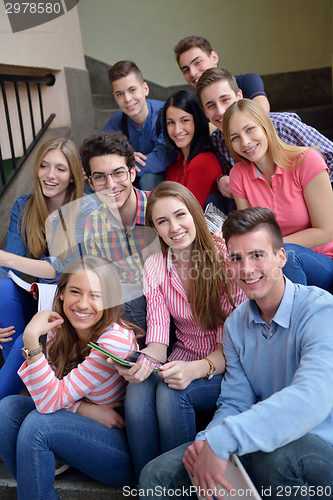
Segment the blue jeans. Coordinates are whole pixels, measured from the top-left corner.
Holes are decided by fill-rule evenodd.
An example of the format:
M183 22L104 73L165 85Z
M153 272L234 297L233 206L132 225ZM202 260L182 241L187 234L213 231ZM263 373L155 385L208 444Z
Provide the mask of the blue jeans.
M128 385L125 400L126 429L137 478L145 465L159 455L195 438L197 432L196 425L196 412L207 413L212 417L216 409L216 402L220 392L222 375L215 376L211 380L199 379L195 380L184 390L170 389L167 385L154 371L147 380L141 383Z
M111 429L93 420L65 410L60 410L50 414L41 414L36 411L34 403L30 397L22 396L10 396L0 401L0 417L2 433L0 444L0 455L10 472L17 481L17 500L46 499L59 499L53 486L55 470L55 459L74 467L98 481L114 486L132 485L135 478L125 431L115 428Z
M321 438L313 434L309 433L299 439L270 453L258 452L245 455L240 458L248 472L258 491L259 495L270 499L293 498L302 500L333 498L333 447ZM146 465L141 474L139 484L139 488L149 493L143 498L155 499L159 498L157 486L172 490L182 488L189 491L191 484L182 461L185 452L191 441L157 458ZM164 495L162 498L174 499L176 497Z
M20 351L23 346L22 337L26 324L30 321L33 315L37 312L38 304L31 294L22 289L9 278L0 281L0 327L4 328L14 325L16 333L12 336L13 340L7 343L3 343L3 354L5 363L0 371L0 399L10 394L18 394L22 389L24 385L17 373L24 359Z
M293 282L305 285L313 285L321 288L333 294L333 259L325 255L316 252L312 250L296 244L284 244L287 257L287 262L283 269L284 274Z
M137 182L139 189L147 191L150 191L159 184L164 181L165 181L165 172L153 173L149 173L144 174L140 177L137 177ZM144 167L143 170L144 172Z

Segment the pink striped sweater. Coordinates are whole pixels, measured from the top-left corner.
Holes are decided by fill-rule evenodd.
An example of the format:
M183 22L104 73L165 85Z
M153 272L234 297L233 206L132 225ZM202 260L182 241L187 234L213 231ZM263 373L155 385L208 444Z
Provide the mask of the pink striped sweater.
M29 366L25 360L18 372L34 401L37 409L41 413L52 413L61 408L76 412L82 398L86 397L95 404L106 404L112 402L123 401L127 383L124 379L111 364L107 363L107 357L93 348L87 358L61 380L57 379L53 370L44 356ZM113 322L98 339L98 343L103 347L117 354L117 347L131 351L137 350L134 332ZM55 334L54 329L48 333L47 341L51 341ZM124 353L118 353L121 358Z

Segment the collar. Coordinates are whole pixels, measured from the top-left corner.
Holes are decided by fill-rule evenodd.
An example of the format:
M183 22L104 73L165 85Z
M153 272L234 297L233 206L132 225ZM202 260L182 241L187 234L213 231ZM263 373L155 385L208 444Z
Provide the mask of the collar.
M171 269L173 265L173 255L171 247L168 247L166 254L167 264L167 268L168 272L171 272Z
M290 326L291 316L292 309L294 300L297 292L296 287L289 279L284 276L285 282L285 288L283 297L279 307L275 314L270 323L274 322L283 328L287 328ZM266 324L260 315L259 309L255 301L256 300L250 300L249 309L249 326L251 322L258 324Z

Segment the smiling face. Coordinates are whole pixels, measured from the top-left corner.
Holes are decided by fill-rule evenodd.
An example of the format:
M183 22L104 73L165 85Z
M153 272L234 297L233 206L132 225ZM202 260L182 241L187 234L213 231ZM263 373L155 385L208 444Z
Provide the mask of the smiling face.
M180 200L173 196L168 196L157 200L152 207L151 214L155 230L167 245L172 248L174 253L176 254L185 250L191 250L196 236L196 230L193 218L185 204Z
M211 51L210 56L199 47L194 47L189 50L181 54L179 58L179 66L188 84L195 88L199 79L203 72L212 67L217 66L218 62L218 56L215 51Z
M191 144L195 131L195 127L193 115L179 108L170 105L166 112L166 118L167 132L171 140L175 143L177 147L181 149L183 153L185 158L188 158Z
M226 110L235 102L242 98L242 93L241 89L236 95L227 80L220 80L218 81L206 86L202 91L200 96L203 109L210 122L222 131L223 117Z
M128 75L112 82L113 95L121 111L127 115L140 127L142 126L148 115L148 109L146 99L149 93L149 89L146 82L141 83L133 72Z
M116 181L109 175L107 176L106 185L94 185L90 178L89 182L91 186L95 191L100 200L112 211L119 211L119 215L130 206L134 205L136 209L136 196L132 184L135 178L135 169L131 168L125 181ZM104 156L92 157L89 162L91 172L91 176L101 174L107 174L119 172L126 170L128 172L128 167L126 163L126 158L117 154L109 154Z
M90 335L94 326L100 321L103 316L103 303L102 288L100 280L98 276L95 272L89 270L72 274L69 279L64 291L60 294L60 298L63 302L63 311L67 318L74 328L79 338L82 342L86 341Z
M283 247L274 252L273 249L271 236L267 229L259 229L242 235L234 235L230 237L228 242L229 268L232 276L250 299L254 299L262 310L278 308L282 298L284 290L284 281L282 269L286 262L286 256Z
M45 154L38 171L38 177L43 194L47 198L54 204L58 204L60 208L65 202L67 188L72 179L71 171L67 160L63 152L58 149L52 149Z
M237 111L231 118L229 124L229 138L231 142L231 145L235 152L247 160L255 163L259 168L270 160L270 156L268 150L268 142L267 137L263 129L248 115L242 111Z

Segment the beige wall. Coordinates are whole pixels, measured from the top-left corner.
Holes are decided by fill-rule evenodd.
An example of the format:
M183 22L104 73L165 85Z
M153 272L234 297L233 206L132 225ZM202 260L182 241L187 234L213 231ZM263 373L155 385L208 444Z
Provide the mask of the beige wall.
M44 75L52 70L56 77L56 84L52 87L43 86L44 115L45 119L53 112L57 114L50 126L54 127L71 126L71 119L64 71L64 67L85 70L85 65L78 13L76 8L56 19L40 26L16 33L12 33L10 24L6 14L4 2L0 2L0 69L1 73L34 74ZM10 153L5 121L0 119L0 141L4 158L10 157ZM13 127L15 148L18 155L22 154L18 120L13 120L12 127ZM25 122L29 130L30 122L28 104L23 99L22 104L22 111ZM9 105L15 112L16 106L13 95L12 85L8 84ZM26 96L25 87L22 83L19 87L22 96ZM4 117L1 95L0 91L0 116ZM27 145L32 139L32 133L27 135ZM38 126L39 115L36 113L36 121Z
M146 79L166 86L183 83L182 77L174 60L173 47L182 38L192 34L201 35L208 39L220 56L220 64L236 74L243 72L253 72L264 74L301 70L331 66L332 62L332 0L326 0L139 0L94 0L92 9L92 0L80 0L78 7L85 54L110 65L121 59L133 59L143 72Z

